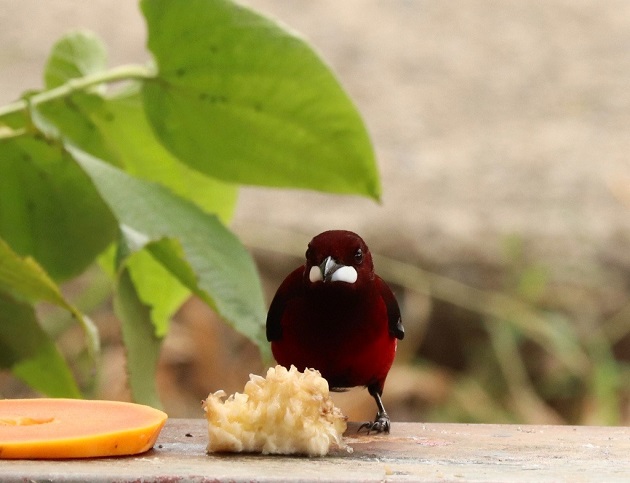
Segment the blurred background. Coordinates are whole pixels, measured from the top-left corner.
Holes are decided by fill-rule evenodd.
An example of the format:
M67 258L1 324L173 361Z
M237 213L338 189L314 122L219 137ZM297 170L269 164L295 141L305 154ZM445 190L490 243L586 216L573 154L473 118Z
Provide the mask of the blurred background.
M330 64L362 113L375 145L383 184L383 202L293 190L243 188L232 227L255 255L269 300L285 275L300 263L307 243L316 233L333 228L351 229L362 235L376 255L376 270L396 290L407 332L385 388L384 402L393 420L595 424L629 424L630 412L630 3L620 0L551 0L547 2L403 0L250 0L246 3L301 33ZM145 28L137 4L127 0L57 0L53 2L0 0L0 103L7 104L27 89L40 87L44 61L54 41L70 29L87 28L99 34L108 45L111 66L146 61ZM223 324L201 302L192 299L178 312L163 348L158 379L164 404L171 417L201 417L200 400L220 387L228 392L241 391L250 372L264 372L256 348ZM107 278L95 269L66 288L101 328L104 348L103 371L95 397L128 400L118 324L112 315ZM357 420L372 418L376 408L366 391L357 389L336 398L344 413ZM5 373L0 375L1 397L29 395L28 389ZM72 360L76 332L63 330L58 341Z

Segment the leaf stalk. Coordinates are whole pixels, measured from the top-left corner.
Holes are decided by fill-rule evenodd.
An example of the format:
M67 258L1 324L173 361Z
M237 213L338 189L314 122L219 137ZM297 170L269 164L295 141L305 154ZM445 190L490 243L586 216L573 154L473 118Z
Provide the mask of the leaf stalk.
M0 118L8 115L27 110L29 106L34 106L58 99L67 97L77 92L102 84L136 80L146 80L154 77L154 72L148 66L135 64L121 66L105 71L83 77L71 79L64 84L49 90L43 91L34 95L28 99L21 99L5 106L0 107Z

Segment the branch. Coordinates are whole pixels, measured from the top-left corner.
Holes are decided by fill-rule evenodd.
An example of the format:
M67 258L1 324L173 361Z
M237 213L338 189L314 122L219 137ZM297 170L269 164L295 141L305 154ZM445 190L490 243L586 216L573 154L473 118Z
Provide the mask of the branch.
M82 91L94 86L107 83L135 80L145 80L153 78L154 74L149 67L141 65L123 65L107 71L78 78L71 79L63 85L57 87L34 95L27 100L22 99L0 108L0 118L15 113L26 110L31 106L35 106L41 104L57 99L67 97L77 92Z

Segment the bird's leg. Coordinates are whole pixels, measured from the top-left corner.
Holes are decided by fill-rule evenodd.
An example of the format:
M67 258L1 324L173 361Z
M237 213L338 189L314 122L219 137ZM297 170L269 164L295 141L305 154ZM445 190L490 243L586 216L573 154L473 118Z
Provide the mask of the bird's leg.
M368 434L373 431L377 433L390 433L390 418L386 412L381 399L382 389L382 384L373 384L368 386L368 390L370 394L375 400L378 410L374 421L365 422L359 427L358 432L365 428Z

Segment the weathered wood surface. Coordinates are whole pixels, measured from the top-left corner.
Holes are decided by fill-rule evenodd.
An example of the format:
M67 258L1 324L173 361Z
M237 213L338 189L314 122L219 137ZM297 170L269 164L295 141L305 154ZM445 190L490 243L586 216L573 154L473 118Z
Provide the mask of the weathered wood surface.
M353 453L338 452L322 458L245 455L206 455L205 450L207 439L205 420L174 419L167 422L154 449L144 454L133 457L59 461L0 461L0 481L162 481L263 482L286 481L447 481L465 482L470 481L601 482L630 481L630 427L588 427L394 423L391 435L374 435L356 434L357 425L350 425L347 442L355 449Z

